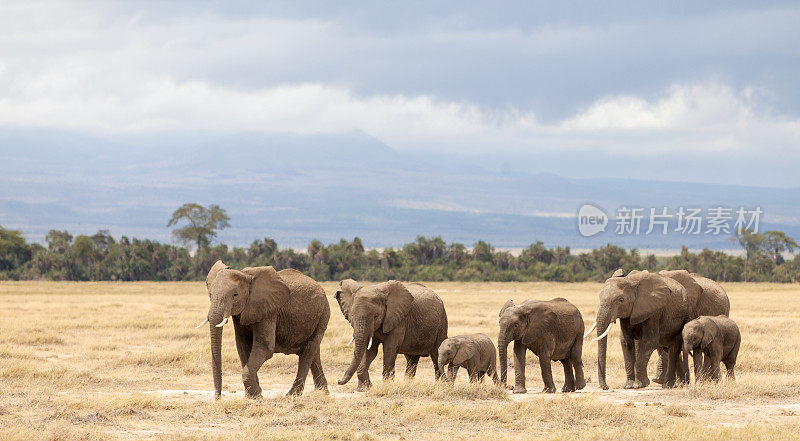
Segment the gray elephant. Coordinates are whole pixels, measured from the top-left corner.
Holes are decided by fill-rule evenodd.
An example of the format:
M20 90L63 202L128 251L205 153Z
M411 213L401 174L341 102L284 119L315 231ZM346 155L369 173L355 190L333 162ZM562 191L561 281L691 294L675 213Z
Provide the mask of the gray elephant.
M725 363L728 379L735 380L734 370L741 341L741 337L739 329L735 322L723 315L716 316L701 316L685 324L682 331L684 363L688 364L688 355L693 355L695 377L697 381L707 379L718 380L720 376L720 362ZM705 355L705 362L701 355Z
M690 309L685 288L674 279L645 271L634 271L624 277L619 269L605 283L599 294L600 303L595 324L598 336L592 341L598 341L598 370L599 384L602 389L607 390L606 369L607 336L613 324L619 319L621 331L620 337L625 365L626 377L625 389L644 388L650 383L647 374L647 365L652 352L658 348L666 349L669 356L665 380L662 387L671 387L675 385L676 371L680 362L681 332L684 324L689 321ZM681 366L682 372L688 370L686 366ZM682 375L681 381L686 381Z
M464 367L467 371L471 382L482 380L484 375L491 377L495 384L499 384L499 379L496 370L496 349L492 341L486 334L461 335L448 338L441 343L438 350L438 359L439 371L444 373L445 366L449 365L448 373L444 378L449 381L454 381L459 368Z
M694 319L700 316L715 316L720 315L729 316L730 310L730 301L725 291L720 284L712 280L684 270L661 270L659 274L673 279L679 282L686 290L690 308L690 319ZM660 348L656 376L652 382L663 383L665 372L663 368L667 361L667 353ZM688 376L684 379L688 382Z
M358 390L363 391L371 386L368 370L378 351L378 345L383 345L383 378L393 378L397 354L406 354L408 361L407 375L413 377L420 356L430 356L433 362L437 380L441 374L437 361L439 344L447 338L448 323L444 305L436 293L419 283L404 283L394 280L365 287L350 278L340 282L340 289L334 294L343 314L353 327L354 351L353 359L338 384L346 384L358 369Z
M506 386L507 372L507 347L510 342L514 341L515 380L514 393L526 393L525 382L525 364L526 350L530 349L539 359L544 387L543 391L551 393L556 391L552 376L551 361L561 361L565 375L565 383L561 391L572 392L584 388L586 384L583 371L582 352L584 325L582 317L578 309L566 299L558 298L548 301L527 300L516 306L512 300L508 300L499 313L499 327L498 344L500 363L500 383Z
M236 344L242 367L242 377L248 398L255 398L262 395L257 373L262 364L273 356L274 352L299 355L297 375L288 395L298 395L302 393L309 368L312 372L315 388L327 391L327 384L323 371L320 356L320 343L327 327L330 315L330 309L324 290L316 281L293 269L287 269L276 272L272 266L244 268L240 271L228 268L222 261L217 261L209 271L206 282L210 298L210 306L207 318L210 328L213 375L216 399L220 398L222 382L221 359L221 342L223 326L232 318Z

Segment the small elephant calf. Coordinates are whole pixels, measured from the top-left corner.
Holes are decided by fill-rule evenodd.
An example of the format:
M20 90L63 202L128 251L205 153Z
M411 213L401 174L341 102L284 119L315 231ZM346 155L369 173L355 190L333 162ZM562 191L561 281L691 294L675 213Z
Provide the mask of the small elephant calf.
M707 379L718 380L720 376L720 362L725 363L728 379L735 380L734 369L741 340L739 328L731 319L723 315L717 316L701 316L685 324L682 331L684 366L688 366L688 357L690 353L693 357L696 381Z
M471 382L482 380L484 375L490 376L496 385L500 383L496 370L496 349L492 341L486 334L480 334L462 335L448 338L441 343L438 350L438 360L440 372L444 373L444 367L449 364L448 373L445 377L446 381L454 381L459 367L466 368Z

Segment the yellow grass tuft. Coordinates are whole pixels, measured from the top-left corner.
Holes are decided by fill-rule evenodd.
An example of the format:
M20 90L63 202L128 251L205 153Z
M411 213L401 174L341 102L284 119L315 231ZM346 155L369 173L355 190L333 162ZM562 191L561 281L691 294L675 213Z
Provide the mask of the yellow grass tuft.
M586 374L591 379L585 390L574 394L538 394L543 387L537 358L529 353L526 376L528 395L513 395L490 382L469 384L463 371L454 385L434 381L430 358L421 359L415 380L404 378L405 359L399 356L394 381L381 380L382 354L369 369L374 386L368 393L354 393L356 378L344 387L335 384L350 362L353 348L346 344L353 332L331 296L331 320L321 347L323 365L332 394L314 391L309 377L303 397L285 397L297 369L297 356L277 354L258 372L265 398L252 401L244 397L240 365L230 326L223 333L223 398L214 402L207 328L193 329L205 316L209 300L203 283L134 283L0 282L0 310L16 310L0 326L0 440L124 439L219 440L304 439L357 440L398 439L440 440L585 439L631 439L768 440L799 439L800 429L800 340L787 337L787 330L800 329L800 285L756 284L725 284L732 303L732 318L739 324L743 337L735 382L704 383L668 390L623 391L624 373L617 329L612 330L608 354L608 381L613 391L597 389L596 346L585 339L583 355ZM496 341L498 310L506 300L568 298L581 310L586 326L590 326L596 313L599 283L428 283L441 295L448 312L450 335L483 332ZM558 389L563 383L562 366L556 362L551 365ZM325 283L329 297L338 284Z

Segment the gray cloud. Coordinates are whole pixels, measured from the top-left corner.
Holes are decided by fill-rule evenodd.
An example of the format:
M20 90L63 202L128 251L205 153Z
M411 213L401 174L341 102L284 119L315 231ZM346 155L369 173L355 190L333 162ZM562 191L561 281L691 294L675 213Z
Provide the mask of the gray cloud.
M451 154L565 157L639 158L641 165L665 153L687 154L704 161L725 158L728 170L709 179L719 183L737 179L736 166L747 167L747 156L782 157L782 164L793 165L800 159L800 90L795 86L800 69L800 8L791 3L701 2L652 6L609 3L524 2L503 7L481 3L395 3L369 4L280 2L254 6L246 3L178 2L83 3L9 2L0 6L0 127L37 127L132 135L162 131L285 132L305 134L362 131L404 152L438 151ZM788 172L773 176L763 173L766 183L797 186L799 178Z

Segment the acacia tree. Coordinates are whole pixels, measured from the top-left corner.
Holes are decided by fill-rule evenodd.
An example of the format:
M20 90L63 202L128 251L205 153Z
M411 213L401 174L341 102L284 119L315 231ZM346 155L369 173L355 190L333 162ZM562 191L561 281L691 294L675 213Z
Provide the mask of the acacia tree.
M173 234L181 243L186 244L194 243L197 247L198 251L209 246L213 238L217 236L217 231L229 227L229 218L224 210L216 204L204 207L196 203L187 203L176 209L167 225L169 227L176 225L183 221L189 224L173 230Z

